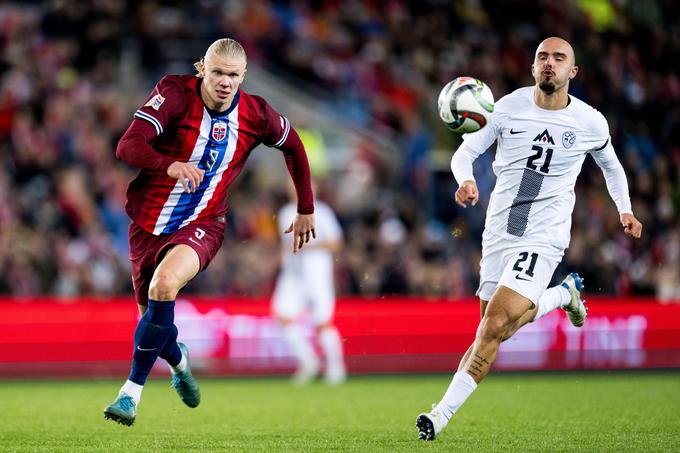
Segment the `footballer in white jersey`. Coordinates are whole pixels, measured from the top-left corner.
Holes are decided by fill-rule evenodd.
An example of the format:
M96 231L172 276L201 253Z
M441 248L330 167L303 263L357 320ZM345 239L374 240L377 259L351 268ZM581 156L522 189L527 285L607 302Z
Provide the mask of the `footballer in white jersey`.
M485 227L487 233L503 237L510 241L536 242L566 248L570 239L571 217L575 201L574 186L586 155L591 154L599 164L616 166L618 162L610 139L607 121L600 112L573 96L568 96L568 106L558 110L543 109L534 102L534 86L519 89L499 100L488 125L477 132L463 135L464 143L459 151L473 161L496 141L497 145L493 168L497 181L490 198ZM612 176L622 177L608 185L620 214L632 212L624 173L619 172ZM456 170L459 183L474 177L469 173Z
M478 296L488 302L499 284L508 287L536 303L549 283L569 243L571 220L575 199L574 186L586 155L591 154L604 170L610 192L620 214L632 214L625 175L611 144L607 123L602 114L584 102L568 95L566 107L556 110L543 109L534 102L534 87L523 87L500 99L489 124L478 132L465 135L463 144L452 161L452 168L459 183L473 178L465 161L471 162L497 141L497 146L493 169L497 179L488 207L482 246L483 251Z
M282 264L273 295L272 309L275 316L281 321L285 337L298 362L298 368L294 377L294 382L300 384L306 383L314 377L321 368L321 364L315 353L304 328L299 322L302 316L308 313L326 362L325 377L327 382L334 384L344 381L346 375L340 336L333 324L333 316L335 305L335 294L333 270L334 252L338 251L342 242L342 231L339 223L331 208L323 202L315 201L315 224L316 238L312 246L296 254L292 253L292 239L289 234L282 237ZM289 225L296 212L296 206L291 203L283 207L278 214L278 223L281 231Z
M280 317L296 319L308 308L314 325L322 325L329 322L332 318L335 300L335 294L333 274L333 251L328 245L333 243L333 247L342 241L342 232L338 221L328 205L316 200L315 205L316 240L305 252L292 253L292 238L289 234L282 237L282 262L274 293L273 301L275 314ZM289 225L296 213L296 207L293 203L285 205L278 213L278 227L282 230Z
M569 81L578 74L573 50L569 42L552 36L539 44L531 69L536 85L522 88L500 99L487 126L474 133L464 135L464 141L452 158L451 169L459 186L454 199L463 208L476 205L479 195L473 172L472 162L496 141L497 145L493 168L497 181L490 198L483 236L479 291L482 316L475 340L463 357L443 398L430 412L421 413L416 420L419 438L425 440L435 439L489 371L496 358L501 342L509 338L521 327L560 307L564 309L573 325L580 328L585 322L587 311L581 296L583 281L577 273L569 274L560 285L546 289L570 241L571 217L575 201L574 185L587 154L591 154L604 173L608 190L618 209L624 232L630 237L639 238L643 227L632 212L625 173L613 149L606 120L597 110L568 94Z

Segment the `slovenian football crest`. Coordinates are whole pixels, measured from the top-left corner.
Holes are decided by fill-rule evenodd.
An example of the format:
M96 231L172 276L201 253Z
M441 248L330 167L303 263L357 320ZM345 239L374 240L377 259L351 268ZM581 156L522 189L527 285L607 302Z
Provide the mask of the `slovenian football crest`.
M218 121L213 124L211 137L214 141L219 142L225 139L227 132L227 123L222 121Z
M563 133L562 138L563 145L566 149L571 148L574 144L576 140L576 135L573 131L567 131Z

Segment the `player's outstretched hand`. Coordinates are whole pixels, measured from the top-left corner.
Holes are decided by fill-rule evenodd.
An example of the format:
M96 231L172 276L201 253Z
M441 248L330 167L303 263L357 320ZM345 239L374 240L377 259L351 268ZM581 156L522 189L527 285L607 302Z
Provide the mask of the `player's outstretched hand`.
M620 220L622 225L624 229L624 233L630 237L637 239L641 238L642 226L641 222L637 220L633 214L625 213L620 216Z
M197 168L195 165L184 162L176 161L169 166L167 170L168 177L179 179L187 193L195 192L204 178L204 170Z
M469 201L472 207L477 204L479 196L477 186L475 182L471 180L467 180L463 182L455 193L455 202L462 207L465 208L467 207L466 203Z
M296 254L303 246L306 243L312 238L316 238L315 229L315 220L313 214L306 215L302 214L297 214L293 222L284 232L285 234L292 233L294 238L293 243L293 253Z

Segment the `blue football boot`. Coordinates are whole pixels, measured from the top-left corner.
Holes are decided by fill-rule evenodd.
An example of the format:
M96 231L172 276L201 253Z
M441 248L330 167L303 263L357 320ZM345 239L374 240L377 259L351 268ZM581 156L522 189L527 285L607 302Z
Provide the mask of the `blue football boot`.
M105 419L109 419L126 426L131 426L135 421L137 410L136 404L131 396L123 392L120 392L116 399L104 409L104 415Z
M187 406L194 408L198 406L200 402L200 392L198 384L192 375L189 362L189 353L186 345L178 342L178 345L183 355L186 359L187 364L185 371L175 374L174 372L171 377L171 386L174 388L181 399Z
M562 307L567 314L572 324L576 327L582 327L587 316L587 308L585 305L585 301L581 299L580 294L584 288L583 279L576 273L570 273L563 281L561 285L569 291L571 299L569 305Z

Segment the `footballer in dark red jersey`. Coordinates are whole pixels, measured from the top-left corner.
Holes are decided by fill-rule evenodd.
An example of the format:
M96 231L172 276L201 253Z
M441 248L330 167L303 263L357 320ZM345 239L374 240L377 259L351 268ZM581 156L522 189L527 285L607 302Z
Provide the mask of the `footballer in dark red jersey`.
M227 38L215 41L196 65L198 75L169 75L162 79L145 102L135 113L132 123L118 144L116 156L141 170L128 187L126 210L132 220L129 231L130 253L135 294L142 316L135 331L132 370L118 396L104 411L105 417L128 426L134 422L143 386L156 359L160 357L167 361L172 371L172 384L185 404L195 408L201 400L198 385L191 374L186 346L177 342L177 329L174 324L174 301L180 289L205 268L216 254L223 240L228 188L241 171L250 152L261 143L281 150L297 191L297 215L286 231L294 236L294 253L315 236L314 209L308 162L304 148L294 128L261 97L246 93L239 89L246 73L246 53L238 42Z

